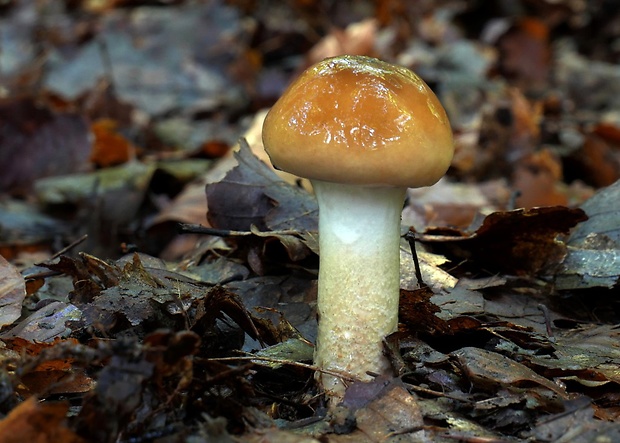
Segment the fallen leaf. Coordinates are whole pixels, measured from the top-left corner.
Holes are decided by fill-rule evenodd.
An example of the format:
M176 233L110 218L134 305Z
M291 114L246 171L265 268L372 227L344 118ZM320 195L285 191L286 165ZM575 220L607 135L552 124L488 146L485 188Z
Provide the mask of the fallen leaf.
M91 156L91 161L95 164L101 167L107 167L120 164L125 163L135 156L136 152L136 147L122 135L118 131L117 124L114 120L108 119L99 119L91 124L91 129L94 136L94 144Z
M572 174L587 183L598 188L608 186L612 184L620 178L620 159L618 155L618 144L613 142L597 133L596 129L585 134L582 144L568 155L565 161Z
M620 209L617 209L620 198L620 180L612 185L599 191L582 205L581 209L590 217L578 225L573 231L567 241L568 253L555 277L556 288L561 290L572 289L582 289L594 287L613 287L618 281L620 274Z
M22 193L29 191L36 180L41 178L83 171L87 168L91 149L90 136L85 118L73 112L56 112L46 106L42 106L32 98L0 99L0 120L2 124L0 135L0 190Z
M95 383L82 366L80 362L75 365L81 346L75 339L59 340L48 343L33 342L22 338L2 338L7 348L21 356L21 370L19 376L19 380L22 386L20 390L21 395L45 396L54 395L81 394L89 391L93 388Z
M25 280L15 267L9 263L0 254L0 328L7 325L11 324L21 316L22 304L26 296Z
M371 442L380 442L385 441L391 436L398 436L398 441L407 442L430 442L434 441L432 434L423 428L423 418L415 395L410 393L402 383L392 381L376 397L363 407L354 412L357 428L351 435L355 437L359 433Z
M503 75L524 89L537 91L547 85L551 58L551 49L549 43L549 29L544 21L536 17L525 17L516 21L498 41L497 45L499 52L498 68Z
M53 301L40 308L12 328L0 335L3 339L17 337L33 342L51 342L58 338L66 337L71 333L71 329L67 325L68 322L81 320L81 311L75 306L68 303L57 301Z
M552 154L550 150L544 149L528 155L519 161L513 174L513 188L519 192L516 202L516 206L528 209L535 207L546 206L568 206L568 198L559 188L558 184L562 179L562 168L559 157Z
M482 389L488 389L500 385L507 388L512 387L526 386L534 384L542 386L555 393L562 398L567 399L568 395L560 386L541 376L526 366L495 352L487 351L479 348L471 347L465 347L451 353L456 359L470 381Z
M102 210L106 215L118 213L129 213L125 218L130 218L137 208L156 168L155 166L135 161L119 166L106 168L90 173L73 174L38 180L35 185L35 192L40 202L50 205L69 204L77 204L93 195L106 196L106 207ZM123 201L131 201L131 208L127 203ZM128 211L135 208L133 212Z
M344 30L335 28L327 35L320 40L307 54L307 62L308 66L318 62L329 57L333 57L345 54L350 55L372 55L378 29L378 23L373 17L359 22L350 24Z
M62 442L67 443L82 443L86 441L66 427L66 416L69 406L67 402L54 402L39 403L35 398L31 397L12 410L0 423L0 443L21 443L25 442L52 443Z
M242 44L249 36L251 27L246 26L237 10L220 3L180 4L170 8L147 6L138 9L128 8L126 14L102 14L97 23L97 39L88 39L80 45L73 46L70 55L62 47L52 46L47 57L45 83L46 87L66 97L76 97L92 89L101 76L113 80L115 93L122 101L131 104L149 115L162 115L182 109L190 113L210 111L221 108L244 106L243 86L228 74L228 60L236 60ZM108 72L106 66L114 66L114 75Z
M558 443L588 443L604 441L613 442L620 440L620 424L599 420L594 417L594 410L588 398L577 398L577 399L565 402L565 411L538 419L534 427L529 433L535 440Z
M434 230L430 229L424 234L419 235L419 240L433 242L434 246L441 245L459 258L465 259L471 264L476 263L487 271L492 272L498 271L518 275L535 274L558 265L564 258L567 246L556 238L560 235L568 233L571 228L588 217L582 209L572 209L560 206L534 208L527 210L521 209L504 212L495 212L487 215L482 224L473 234L468 235L457 232L456 235L433 235ZM434 231L446 233L446 229ZM450 258L450 254L445 254Z
M32 252L41 250L50 251L53 239L60 237L67 233L67 225L61 221L48 216L40 209L33 205L26 202L13 199L6 199L0 202L0 254L10 260L24 251Z
M229 172L224 179L219 182L207 185L208 219L213 227L244 231L249 231L253 224L262 231L268 228L274 230L317 231L318 226L317 203L309 193L290 185L280 178L268 167L251 154L248 144L242 141L240 150L234 154L239 164Z
M297 338L291 338L285 341L265 348L260 350L253 355L264 359L251 360L256 364L274 369L278 369L287 363L312 361L314 352L314 347L305 340Z
M563 380L576 382L587 388L591 388L611 384L620 384L620 349L618 345L620 333L617 327L610 325L581 325L568 330L556 329L556 334L553 354L542 354L525 357L537 366L545 368L557 378Z
M412 291L401 290L400 294L399 311L399 321L408 327L412 333L442 334L449 333L449 327L447 323L437 315L442 310L430 300L433 295L433 291L426 286L419 289Z

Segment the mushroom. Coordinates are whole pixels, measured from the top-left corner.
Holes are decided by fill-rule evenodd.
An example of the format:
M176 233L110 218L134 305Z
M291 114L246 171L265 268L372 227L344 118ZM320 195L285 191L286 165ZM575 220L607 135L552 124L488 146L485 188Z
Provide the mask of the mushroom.
M383 338L397 330L400 286L399 270L400 218L407 188L433 185L446 173L453 157L453 140L448 118L440 102L426 83L410 70L374 58L362 56L339 56L321 61L304 71L287 89L267 114L263 127L263 142L272 162L276 168L310 179L319 205L319 225L318 330L315 352L315 366L330 371L317 376L332 404L344 395L345 383L332 372L343 373L362 381L372 380L369 374L387 374L391 368L383 350Z

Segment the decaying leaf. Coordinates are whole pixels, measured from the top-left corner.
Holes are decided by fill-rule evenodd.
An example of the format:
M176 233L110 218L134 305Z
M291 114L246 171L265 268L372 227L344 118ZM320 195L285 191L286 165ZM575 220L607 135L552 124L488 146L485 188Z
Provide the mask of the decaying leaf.
M53 301L43 306L9 330L0 335L3 339L8 338L17 337L34 342L51 342L58 338L66 337L71 333L71 329L66 324L71 321L80 321L82 313L77 307L69 303L57 301Z
M620 181L598 192L582 205L582 209L590 218L576 227L571 234L568 240L568 253L555 279L556 289L580 289L596 287L612 287L617 284L620 277Z
M64 257L56 264L45 264L48 268L71 275L74 279L74 290L71 296L72 301L83 313L81 321L87 326L95 326L104 330L114 328L119 321L128 322L133 327L149 321L156 321L162 326L169 326L177 323L191 329L197 325L208 330L214 327L215 320L224 314L231 318L252 337L256 338L258 334L251 317L235 294L219 286L213 287L171 271L159 268L148 268L143 265L140 256L136 253L130 260L116 264L106 262L82 253L79 259Z
M19 380L22 386L22 394L38 396L59 395L80 394L90 391L94 386L95 382L82 366L89 358L82 358L90 352L80 355L85 350L75 339L62 340L58 339L51 343L37 343L21 338L2 338L7 348L21 356L20 363Z
M91 147L86 119L74 112L56 112L47 106L43 106L30 96L20 98L3 98L0 102L0 119L2 130L0 136L0 190L21 191L29 190L37 179L48 176L72 173L86 169Z
M474 384L484 389L486 389L500 385L507 387L514 387L531 385L533 384L543 386L556 394L562 398L568 399L567 393L558 385L539 375L529 368L500 354L473 347L464 347L452 353L467 376Z
M427 287L423 287L413 291L401 290L399 308L399 321L403 323L412 331L432 334L437 333L449 333L449 327L445 321L437 316L441 309L430 301L434 291Z
M402 383L392 382L387 385L385 389L380 392L377 397L362 408L355 411L355 415L357 430L350 435L354 437L360 433L360 441L364 441L363 437L371 442L378 442L398 436L398 441L413 443L429 443L434 441L431 434L424 429L422 415L415 396L409 392Z
M50 205L57 204L77 203L93 195L106 196L106 209L110 212L126 212L130 209L137 210L134 206L129 207L129 202L135 205L139 204L155 169L155 165L138 162L130 162L120 166L107 168L96 172L75 174L47 178L38 181L35 185L35 191L40 201Z
M14 266L9 263L0 254L0 328L13 322L21 316L22 303L26 296L26 289L24 279Z
M249 231L252 225L257 226L261 231L267 229L275 230L316 231L318 226L317 205L313 197L307 192L289 185L252 154L246 142L241 141L240 150L234 154L239 163L220 182L207 185L208 218L213 227L244 231Z
M556 339L553 345L554 349L553 355L544 353L527 357L532 363L553 372L559 379L576 382L587 387L598 387L612 383L616 385L620 384L620 349L618 345L620 338L620 330L616 327L609 325L584 325L570 330L558 330Z
M145 339L144 345L140 344L134 339L108 344L106 351L110 353L110 360L99 374L96 388L84 398L82 407L76 419L77 432L95 441L106 441L105 436L117 433L127 425L126 433L140 433L139 428L148 426L156 414L135 415L136 409L140 406L153 410L162 402L175 400L192 376L193 366L190 356L197 351L201 339L196 334L186 331L176 333L161 331L149 334Z
M557 443L584 443L599 442L603 441L608 442L614 442L620 440L620 425L617 423L602 421L595 418L595 411L590 402L587 398L582 397L574 400L565 402L565 410L560 413L550 415L539 419L530 434L534 438L539 441L545 441Z
M521 19L510 27L506 33L502 35L497 43L500 55L498 68L504 75L525 89L530 88L536 90L545 86L547 81L550 57L549 36L549 29L546 23L540 19L530 17Z
M582 209L572 209L561 206L533 208L529 210L520 209L512 211L491 213L484 220L481 226L472 235L464 235L460 233L454 235L432 235L437 231L429 230L418 238L422 241L439 242L453 254L460 258L479 265L489 272L501 272L520 275L535 274L559 264L566 254L566 245L557 239L558 235L566 234L578 223L588 218ZM439 231L443 234L447 230Z
M91 161L99 166L107 167L124 163L128 161L135 156L136 147L122 135L118 131L118 124L114 120L108 119L100 119L92 123L91 127L94 137L94 143L93 150L91 154Z

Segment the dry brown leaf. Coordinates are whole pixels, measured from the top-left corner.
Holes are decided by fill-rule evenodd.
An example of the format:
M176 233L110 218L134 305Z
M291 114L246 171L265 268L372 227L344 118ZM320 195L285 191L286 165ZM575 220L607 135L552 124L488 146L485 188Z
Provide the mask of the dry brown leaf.
M398 441L405 442L429 442L433 440L421 428L424 424L421 413L415 396L407 391L402 383L397 382L389 384L387 390L364 407L355 412L358 432L367 437L370 442L382 442L391 437L398 435Z

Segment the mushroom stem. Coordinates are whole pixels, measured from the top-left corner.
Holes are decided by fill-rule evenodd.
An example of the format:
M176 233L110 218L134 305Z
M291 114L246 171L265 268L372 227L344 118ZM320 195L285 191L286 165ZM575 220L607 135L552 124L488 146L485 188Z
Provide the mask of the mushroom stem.
M318 286L318 303L319 323L314 362L321 368L346 372L355 378L365 381L371 380L367 372L383 374L389 370L389 363L383 352L383 337L397 330L400 282L399 257L400 219L406 188L375 187L333 183L316 180L312 180L319 207L319 232L320 264ZM333 404L344 395L345 386L339 378L324 373L319 379Z

